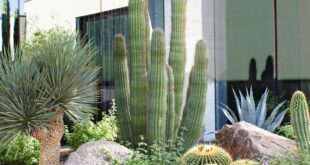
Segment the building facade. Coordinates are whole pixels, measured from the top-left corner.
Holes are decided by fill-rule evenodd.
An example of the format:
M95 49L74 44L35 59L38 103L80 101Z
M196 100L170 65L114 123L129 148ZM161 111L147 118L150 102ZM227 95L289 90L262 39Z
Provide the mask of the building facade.
M236 109L232 89L240 90L244 93L247 87L253 89L255 99L258 99L266 88L270 89L270 96L278 102L289 98L294 90L299 89L309 95L310 77L309 67L310 55L310 47L306 45L310 42L310 34L308 30L310 26L310 20L306 18L310 16L310 1L298 0L187 0L186 46L187 56L186 69L187 77L193 63L195 44L201 37L207 42L209 63L208 68L208 86L207 103L205 119L205 132L202 140L208 141L214 139L214 131L219 130L228 120L218 108L222 103L228 104L232 109ZM114 34L120 32L126 35L127 11L128 0L53 0L31 0L25 3L25 8L28 24L28 38L36 28L48 29L55 25L59 25L72 30L78 29L95 40L102 51L97 55L98 65L102 65L102 101L107 102L114 97L113 71L110 65L113 59L112 50L112 42ZM149 13L152 27L159 27L165 30L167 50L169 50L169 41L171 29L170 21L171 17L171 0L149 0ZM267 105L272 107L274 103L270 101Z

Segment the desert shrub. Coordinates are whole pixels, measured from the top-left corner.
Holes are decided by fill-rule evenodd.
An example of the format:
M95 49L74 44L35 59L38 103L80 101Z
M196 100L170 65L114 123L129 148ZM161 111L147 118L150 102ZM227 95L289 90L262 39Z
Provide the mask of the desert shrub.
M36 164L38 163L39 155L39 141L34 138L30 136L23 135L19 135L7 146L0 152L0 164L15 164L22 165L20 164L31 165Z
M185 150L183 146L183 144L184 140L182 138L178 137L176 141L176 143L169 142L167 143L155 142L152 146L148 146L147 143L143 142L143 138L142 142L138 143L138 147L134 150L133 156L124 164L129 165L159 165L157 164L163 165L180 164L181 162L181 157Z
M277 135L278 134L282 136L286 137L290 139L295 140L296 138L294 134L293 128L292 125L287 124L287 125L280 126L278 129Z
M295 157L289 154L286 154L281 157L276 157L267 161L260 161L265 163L263 164L266 165L309 165L310 159L309 155L306 153L302 152L300 153L299 153L298 157Z
M85 143L90 141L103 140L112 141L116 140L118 134L117 119L115 115L116 111L116 107L114 99L111 107L109 110L109 115L108 115L104 113L102 118L99 122L95 123L91 121L92 117L91 115L88 120L86 120L73 126L72 130L74 130L72 132L66 131L65 134L66 139L68 144L71 148L76 149L81 145Z

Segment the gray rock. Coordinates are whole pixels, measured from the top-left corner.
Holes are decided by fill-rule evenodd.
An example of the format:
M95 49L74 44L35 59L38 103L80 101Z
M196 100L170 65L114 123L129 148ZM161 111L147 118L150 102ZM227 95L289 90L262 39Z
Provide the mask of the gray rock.
M123 163L128 159L130 158L133 152L127 148L119 144L114 142L102 141L94 141L83 144L79 147L75 152L71 153L69 157L65 163L65 165L107 165L114 164L113 162L117 161L118 162Z
M254 159L258 160L265 159L269 159L273 157L284 156L282 155L288 154L293 156L297 156L297 149L295 141L289 139L272 133L260 128L246 122L242 121L233 125L225 125L216 135L216 140L219 146L220 146L230 153L234 160L239 159Z

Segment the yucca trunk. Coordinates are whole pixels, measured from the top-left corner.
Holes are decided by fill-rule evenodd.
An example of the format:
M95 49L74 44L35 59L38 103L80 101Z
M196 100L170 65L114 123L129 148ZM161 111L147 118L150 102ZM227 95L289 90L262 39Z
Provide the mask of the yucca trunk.
M40 142L40 148L39 165L60 165L60 150L61 146L60 141L64 133L63 116L64 115L59 115L53 119L50 124L46 126L46 129L36 131L32 132L32 136L39 140Z

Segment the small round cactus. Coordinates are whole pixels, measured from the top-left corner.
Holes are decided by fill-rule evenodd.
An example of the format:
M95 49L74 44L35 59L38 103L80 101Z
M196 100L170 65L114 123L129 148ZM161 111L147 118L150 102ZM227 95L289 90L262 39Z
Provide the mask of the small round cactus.
M258 165L258 163L251 160L243 159L239 160L238 160L232 163L231 165Z
M225 165L229 165L232 163L232 159L230 155L223 149L214 145L203 145L201 144L194 147L185 153L182 157L182 164L185 165L201 165L210 164Z

